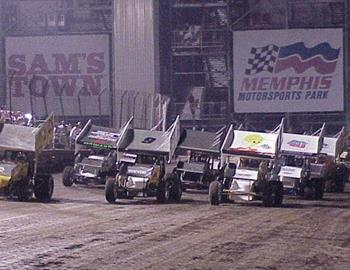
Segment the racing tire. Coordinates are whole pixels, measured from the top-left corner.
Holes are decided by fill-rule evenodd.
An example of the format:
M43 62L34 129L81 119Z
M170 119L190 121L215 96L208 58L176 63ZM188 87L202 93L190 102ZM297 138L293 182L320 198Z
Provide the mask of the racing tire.
M262 199L263 206L268 207L272 207L274 199L273 196L273 188L271 184L269 183L267 183L264 188L263 190L263 194Z
M315 189L314 185L309 185L305 187L304 186L303 195L304 199L311 200L313 200L315 197Z
M334 190L336 190L333 192L338 193L343 193L345 189L345 181L338 181L335 186Z
M334 192L334 190L333 185L335 180L333 178L331 179L327 179L327 181L325 183L325 189L324 191L328 193L330 193Z
M62 182L64 186L69 187L73 185L73 181L74 169L72 166L68 166L64 168L62 176Z
M335 182L334 188L334 192L339 193L340 193L344 192L345 188L345 185L347 181L349 173L349 170L344 164L336 166L338 167L338 169L339 173L336 176L334 180Z
M160 181L159 185L158 186L157 191L156 198L159 203L165 203L169 201L170 199L170 181L168 180L164 180L166 181Z
M275 190L276 188L275 193L275 197L274 206L276 207L280 207L282 205L283 201L283 183L279 181L275 183Z
M344 175L340 175L333 180L334 181L331 192L337 193L341 193L344 192L345 188L345 184Z
M321 200L323 199L324 191L324 183L323 179L316 179L318 180L314 180L314 193L315 191L314 198L316 200Z
M268 207L278 207L282 205L283 199L283 186L282 182L273 181L267 182L264 188L262 198L263 206Z
M52 175L48 175L44 176L39 176L35 178L34 187L34 194L37 199L42 202L47 202L51 201L54 189L54 180Z
M113 177L109 177L106 179L105 190L105 197L107 201L108 202L114 204L117 198L117 194L116 187L117 189L116 183L116 179Z
M181 200L182 194L182 190L183 190L181 181L177 176L173 176L171 183L169 198L171 201L178 202Z
M211 205L219 205L221 201L221 185L219 181L215 180L216 181L212 181L209 186L209 201Z

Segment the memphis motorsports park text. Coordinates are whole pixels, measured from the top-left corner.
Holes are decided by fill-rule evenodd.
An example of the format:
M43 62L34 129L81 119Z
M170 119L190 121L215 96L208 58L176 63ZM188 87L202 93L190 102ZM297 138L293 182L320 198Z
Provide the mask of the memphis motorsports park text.
M243 80L241 90L238 97L238 101L275 101L304 100L327 99L330 87L332 83L332 76L318 77L312 77L281 77L283 78L274 77L252 78L254 79L246 78Z

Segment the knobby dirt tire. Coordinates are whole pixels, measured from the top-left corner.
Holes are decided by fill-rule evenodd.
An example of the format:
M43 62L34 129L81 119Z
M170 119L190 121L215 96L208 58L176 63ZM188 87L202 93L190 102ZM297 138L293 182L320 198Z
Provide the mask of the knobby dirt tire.
M219 181L215 180L216 181L212 181L209 186L209 201L211 205L219 205L220 203L220 199L221 185Z

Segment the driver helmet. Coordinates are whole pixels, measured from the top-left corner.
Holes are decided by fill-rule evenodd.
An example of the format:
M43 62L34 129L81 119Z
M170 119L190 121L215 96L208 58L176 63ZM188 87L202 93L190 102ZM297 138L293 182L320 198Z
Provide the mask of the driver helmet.
M26 160L26 156L23 152L19 152L17 155L17 160L20 161L25 161Z

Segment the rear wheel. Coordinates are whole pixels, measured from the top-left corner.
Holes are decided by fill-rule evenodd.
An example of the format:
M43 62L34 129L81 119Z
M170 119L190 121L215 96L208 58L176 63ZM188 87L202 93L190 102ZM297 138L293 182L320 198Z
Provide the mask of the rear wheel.
M181 181L177 176L173 176L171 182L170 192L169 196L170 196L169 198L171 201L178 202L181 200L182 192L182 185Z
M115 203L117 196L117 186L116 179L113 177L108 177L106 181L105 188L105 196L106 200L110 203Z
M340 193L344 192L345 188L345 181L338 181L336 185L335 190L336 193Z
M211 205L218 205L220 204L221 190L221 185L219 181L215 180L216 181L211 182L209 186L209 200Z
M341 175L336 175L333 180L333 184L331 192L339 193L344 192L345 186L345 176L340 174Z
M66 166L68 167L65 167L62 175L62 181L64 186L69 187L73 185L73 178L74 172L74 168L70 166Z
M348 168L343 164L339 164L338 163L336 172L334 176L334 192L344 192L345 186L345 184L348 178L349 172Z
M46 176L37 176L34 181L34 194L37 199L43 202L49 202L51 199L53 194L54 188L54 180L51 174Z
M323 199L324 189L324 183L323 179L317 179L315 180L314 181L314 188L315 192L314 197L316 200L319 200Z

